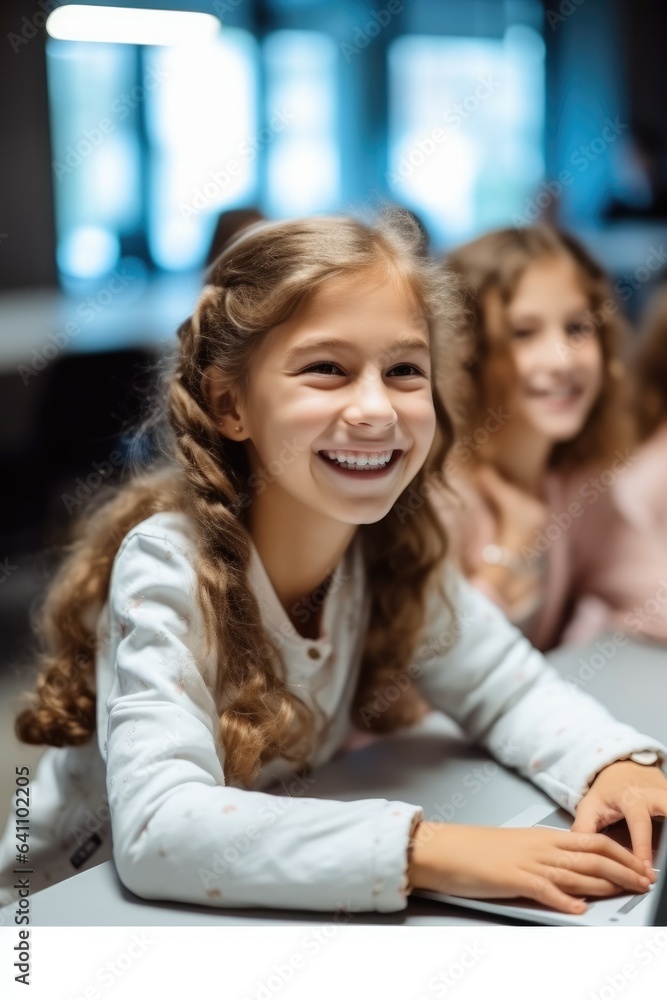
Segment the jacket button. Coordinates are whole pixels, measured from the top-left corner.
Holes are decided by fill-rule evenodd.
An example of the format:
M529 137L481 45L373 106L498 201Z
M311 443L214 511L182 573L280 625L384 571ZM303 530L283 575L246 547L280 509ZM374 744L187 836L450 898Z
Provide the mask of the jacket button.
M310 647L308 650L308 656L312 659L319 659L321 655L319 650L315 647Z

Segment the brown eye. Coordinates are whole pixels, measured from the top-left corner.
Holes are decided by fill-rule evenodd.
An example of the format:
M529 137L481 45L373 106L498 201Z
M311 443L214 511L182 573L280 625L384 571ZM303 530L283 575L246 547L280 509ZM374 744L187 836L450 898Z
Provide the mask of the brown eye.
M588 321L575 321L567 325L567 331L568 335L581 337L594 335L595 331L594 325Z
M398 367L403 369L407 368L412 369L412 372L419 376L425 377L425 373L415 366L407 363L404 363L394 367L396 368L391 370L395 372ZM407 374L410 375L409 371Z
M311 366L303 371L303 374L318 370L324 368L337 368L340 372L341 370L338 365L332 362L322 362ZM324 374L331 374L331 372L327 372Z

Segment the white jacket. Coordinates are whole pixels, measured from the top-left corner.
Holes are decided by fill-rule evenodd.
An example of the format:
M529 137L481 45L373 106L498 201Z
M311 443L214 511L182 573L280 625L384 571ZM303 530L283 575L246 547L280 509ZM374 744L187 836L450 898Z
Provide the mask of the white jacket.
M257 906L319 910L393 911L405 908L407 847L412 820L423 813L418 805L376 798L350 802L315 799L316 782L309 771L297 777L282 757L265 765L251 791L224 783L224 750L217 738L219 713L214 702L215 657L198 654L203 629L196 599L189 518L177 513L159 513L136 525L123 540L114 563L108 599L97 621L97 739L79 748L49 748L40 761L31 788L31 890L37 890L113 857L122 882L138 896L226 907ZM404 676L413 680L433 706L445 712L504 763L516 768L572 813L599 769L638 750L653 749L665 760L667 748L617 720L589 696L569 686L494 605L449 567L444 573L458 613L453 622L436 590L430 595L425 626ZM322 608L322 637L314 642L296 632L275 593L254 545L249 573L268 631L286 661L289 685L332 722L327 736L319 738L309 766L317 767L331 758L350 732L349 708L356 685L369 608L360 539L356 536L334 573ZM12 812L0 844L0 902L17 899L15 819ZM264 791L277 780L290 793L286 798Z

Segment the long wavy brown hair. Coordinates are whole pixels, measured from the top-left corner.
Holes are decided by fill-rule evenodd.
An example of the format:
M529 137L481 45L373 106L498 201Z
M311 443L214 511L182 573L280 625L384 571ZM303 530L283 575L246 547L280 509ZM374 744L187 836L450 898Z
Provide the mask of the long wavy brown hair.
M548 456L551 469L575 468L589 462L606 463L618 448L631 446L634 440L633 425L630 416L628 383L623 377L626 336L626 327L606 273L574 237L551 226L540 224L524 228L506 228L490 232L462 246L446 258L445 264L463 279L468 295L466 304L467 325L474 342L468 366L470 395L465 406L464 433L472 434L488 414L488 408L502 404L515 378L515 371L508 347L509 338L492 338L489 333L486 306L489 293L498 292L504 311L512 300L520 279L532 263L554 257L567 257L575 266L602 349L603 375L601 391L578 435L570 440L556 443Z
M455 431L444 397L454 401L461 379L456 360L465 354L457 280L423 257L419 228L402 213L385 212L374 225L348 218L320 218L257 225L240 236L218 257L192 315L181 324L173 357L166 357L140 432L153 434L158 446L151 460L135 467L127 481L102 493L79 518L58 570L32 622L40 644L35 692L15 723L21 741L59 746L86 743L95 731L95 625L107 596L114 557L131 527L159 511L184 511L192 521L196 546L194 557L198 600L203 620L205 652L214 649L217 662L216 698L220 715L218 738L225 751L225 775L228 782L251 786L262 764L280 755L305 767L317 731L312 710L287 688L285 664L261 619L257 597L247 578L250 555L247 494L250 469L244 446L221 435L202 389L203 374L212 364L243 392L252 355L269 330L288 319L299 305L331 279L365 274L398 280L424 313L430 332L436 434L427 461L396 503L415 495L424 497L422 505L410 504L410 517L397 517L394 508L376 523L359 525L372 610L351 717L380 732L411 723L421 710L417 692L404 683L402 696L366 718L360 712L407 670L424 618L427 586L436 584L448 602L439 571L447 554L447 537L427 497L430 480L438 480Z
M632 368L633 384L633 409L637 420L639 440L644 441L656 431L660 424L667 420L667 284L663 283L653 294L640 320L640 336L633 360Z

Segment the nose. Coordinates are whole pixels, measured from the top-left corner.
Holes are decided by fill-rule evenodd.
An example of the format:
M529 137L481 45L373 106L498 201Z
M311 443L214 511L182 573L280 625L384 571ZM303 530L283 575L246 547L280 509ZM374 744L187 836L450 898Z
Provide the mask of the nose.
M545 359L550 370L563 372L569 372L576 363L577 344L572 343L565 328L559 325L551 328L547 331L548 343L548 350Z
M354 424L376 426L384 428L392 425L397 422L398 416L391 400L389 392L380 373L362 374L352 387L352 397L345 410L345 418L349 423Z

